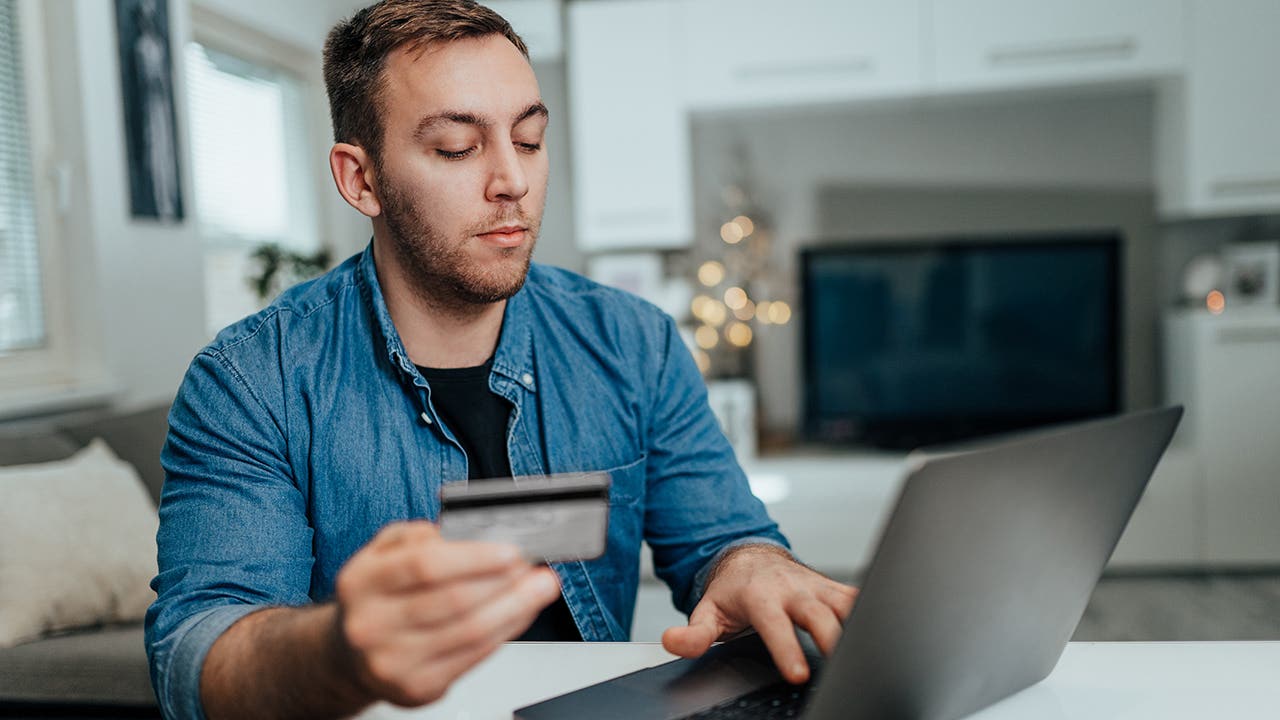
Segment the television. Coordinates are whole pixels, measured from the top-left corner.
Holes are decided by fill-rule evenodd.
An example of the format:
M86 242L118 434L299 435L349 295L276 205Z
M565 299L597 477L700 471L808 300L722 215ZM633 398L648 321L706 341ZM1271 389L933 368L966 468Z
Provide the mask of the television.
M903 449L1118 413L1121 377L1120 338L1121 309L1120 236L1117 232L932 239L810 247L802 251L804 411L803 434L808 441Z

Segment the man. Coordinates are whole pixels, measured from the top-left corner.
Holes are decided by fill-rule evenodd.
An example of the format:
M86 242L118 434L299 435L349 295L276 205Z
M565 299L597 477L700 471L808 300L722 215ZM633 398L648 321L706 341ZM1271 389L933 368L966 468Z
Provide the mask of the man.
M156 691L166 715L188 717L341 716L380 700L415 706L439 698L454 680L507 640L522 638L628 640L642 539L653 548L655 567L691 623L666 631L663 644L678 655L697 656L718 638L754 625L788 679L800 683L808 674L792 625L807 628L826 651L833 647L856 592L796 563L742 474L706 403L704 386L669 317L635 298L556 269L529 265L547 191L548 163L543 138L548 119L524 45L502 18L468 0L386 0L334 28L325 46L325 75L335 132L329 163L340 194L373 222L371 247L321 278L286 292L269 308L226 329L194 359L174 404L166 449L157 600L147 616L148 648ZM441 483L469 478L604 469L612 474L608 549L600 560L533 567L507 546L444 541L434 526Z

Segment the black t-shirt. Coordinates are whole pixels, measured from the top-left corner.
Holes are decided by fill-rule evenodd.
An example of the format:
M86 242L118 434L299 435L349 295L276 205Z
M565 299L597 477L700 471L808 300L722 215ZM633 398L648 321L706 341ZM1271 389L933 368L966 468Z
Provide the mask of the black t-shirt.
M491 391L488 384L492 363L492 359L481 366L455 369L434 369L417 366L430 385L432 403L441 420L451 431L466 453L468 460L468 475L470 480L511 477L511 472L506 443L511 406L507 400ZM566 601L562 597L542 611L527 631L517 639L523 641L581 641L582 637L573 620Z

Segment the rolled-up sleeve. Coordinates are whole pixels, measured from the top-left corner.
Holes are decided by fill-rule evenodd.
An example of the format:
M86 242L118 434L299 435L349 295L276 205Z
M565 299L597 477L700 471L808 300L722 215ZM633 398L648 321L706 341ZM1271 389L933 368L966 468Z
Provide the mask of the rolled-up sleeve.
M764 543L789 549L789 544L758 499L752 494L746 477L708 403L705 384L689 352L678 335L674 322L667 317L662 334L660 363L653 387L653 410L649 427L649 456L645 513L645 538L653 550L655 573L671 587L673 604L687 615L700 600L709 572L726 552L741 545Z
M287 456L287 431L279 408L280 383L248 378L223 353L206 350L193 360L169 415L170 430L161 458L166 474L160 507L160 528L157 536L159 573L151 584L158 596L146 615L146 643L153 684L164 716L174 718L202 718L199 677L208 651L218 637L243 616L268 606L307 604L313 562L312 537L304 497L294 482Z

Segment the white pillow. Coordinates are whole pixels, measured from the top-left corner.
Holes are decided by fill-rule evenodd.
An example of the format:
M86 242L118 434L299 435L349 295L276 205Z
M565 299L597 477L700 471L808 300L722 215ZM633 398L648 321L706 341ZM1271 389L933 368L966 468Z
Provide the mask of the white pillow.
M43 464L0 467L0 647L8 647L55 631L104 623L140 620L155 596L148 583L156 573L156 534L159 517L135 469L115 456L104 441L97 439L67 460Z

